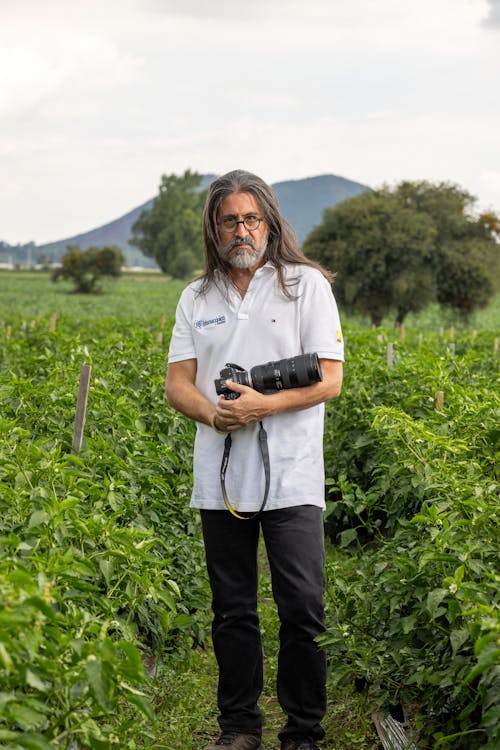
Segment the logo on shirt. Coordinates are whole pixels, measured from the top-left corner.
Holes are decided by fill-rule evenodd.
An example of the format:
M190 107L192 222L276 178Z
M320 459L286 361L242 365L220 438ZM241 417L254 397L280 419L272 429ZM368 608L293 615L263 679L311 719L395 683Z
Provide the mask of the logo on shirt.
M207 319L199 319L194 321L194 325L195 329L202 329L209 328L224 324L226 323L226 319L225 315L221 314L213 318Z

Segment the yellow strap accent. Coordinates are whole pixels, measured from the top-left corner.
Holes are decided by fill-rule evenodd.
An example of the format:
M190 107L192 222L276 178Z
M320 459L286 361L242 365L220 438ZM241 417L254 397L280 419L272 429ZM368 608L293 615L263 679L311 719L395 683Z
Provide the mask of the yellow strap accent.
M224 491L223 495L224 501L227 508L230 513L235 517L240 520L249 520L254 516L243 516L238 513L231 505L226 493Z
M263 500L261 507L257 512L251 512L249 516L244 516L238 513L232 506L227 495L225 484L225 474L228 463L232 440L231 433L228 433L225 440L224 451L221 466L220 475L222 495L226 506L230 513L236 518L240 520L250 520L256 517L263 511L267 501L270 485L270 465L267 441L267 435L261 420L259 433L258 437L262 456L265 474L265 488Z

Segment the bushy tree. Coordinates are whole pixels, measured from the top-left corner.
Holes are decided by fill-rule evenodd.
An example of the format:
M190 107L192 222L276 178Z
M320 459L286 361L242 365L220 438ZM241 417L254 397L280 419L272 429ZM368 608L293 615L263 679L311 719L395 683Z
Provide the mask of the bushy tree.
M422 182L402 182L397 192L406 205L410 205L431 218L435 232L434 264L436 276L436 298L439 303L456 309L462 316L467 317L473 310L485 307L497 289L500 254L499 238L500 220L492 211L476 216L474 209L476 201L472 195L457 186L443 183L435 185L422 180Z
M67 251L62 259L62 265L53 272L51 280L56 281L60 278L72 280L75 286L75 293L94 293L99 291L98 281L103 277L117 278L121 275L124 258L119 248L114 246L107 246L102 248L92 247L83 252L78 246L68 246Z
M340 303L348 310L369 316L373 324L380 325L384 316L393 310L397 310L397 319L401 322L408 311L418 311L435 298L435 285L431 265L433 242L433 224L423 215L412 208L401 205L396 196L382 190L368 192L325 210L322 224L310 232L304 244L304 252L338 274L335 280L335 293Z
M178 278L187 278L197 269L202 268L203 262L202 215L206 192L199 189L203 176L188 169L182 176L162 175L159 191L150 210L143 210L133 227L130 243L138 247L146 256L155 258L162 271Z
M335 289L337 297L347 310L368 315L377 326L387 314L395 314L397 323L401 323L408 312L415 312L434 301L457 308L465 315L477 308L487 304L495 290L493 279L498 268L498 248L499 220L492 212L475 218L473 211L474 199L468 193L453 185L422 182L403 182L393 190L386 188L367 192L325 210L322 224L311 232L304 243L304 252L337 273Z

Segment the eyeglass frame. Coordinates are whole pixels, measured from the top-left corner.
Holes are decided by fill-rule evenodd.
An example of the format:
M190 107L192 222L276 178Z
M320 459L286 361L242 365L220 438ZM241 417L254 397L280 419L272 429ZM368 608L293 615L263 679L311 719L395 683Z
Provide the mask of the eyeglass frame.
M259 228L262 221L266 221L266 217L259 217L252 214L251 216L258 220L257 226L251 229L246 225L246 221L252 217L248 216L242 220L237 220L229 216L217 222L217 226L222 226L222 229L227 232L232 233L236 231L239 224L243 224L243 225L247 231L251 232L255 231ZM234 220L234 226L231 228L225 227L223 222L227 220Z

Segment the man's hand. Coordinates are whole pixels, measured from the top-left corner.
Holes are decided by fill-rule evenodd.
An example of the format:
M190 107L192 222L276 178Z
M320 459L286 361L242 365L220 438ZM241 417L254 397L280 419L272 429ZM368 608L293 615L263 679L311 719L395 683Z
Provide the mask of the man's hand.
M224 431L233 431L254 423L262 419L270 413L268 406L268 397L256 391L252 388L227 380L225 384L227 388L239 394L239 398L232 400L227 400L222 397L219 400L216 407L216 423L218 428Z

